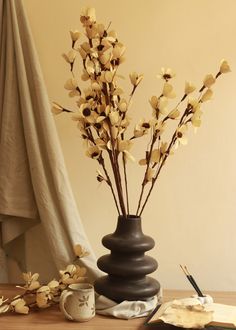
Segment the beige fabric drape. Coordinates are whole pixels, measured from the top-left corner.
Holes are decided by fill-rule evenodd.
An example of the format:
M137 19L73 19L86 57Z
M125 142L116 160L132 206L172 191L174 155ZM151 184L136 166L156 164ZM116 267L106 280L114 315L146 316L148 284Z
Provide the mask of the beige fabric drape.
M0 152L0 246L12 257L19 261L22 269L26 270L27 266L24 259L25 252L23 234L34 225L41 222L44 228L45 237L48 241L51 253L57 269L61 269L74 259L73 245L80 242L91 254L81 261L90 271L90 275L92 279L101 274L96 267L96 260L83 228L69 183L49 103L34 45L21 0L0 0ZM6 277L3 273L4 268L3 263L4 259L2 250L0 252L0 281Z

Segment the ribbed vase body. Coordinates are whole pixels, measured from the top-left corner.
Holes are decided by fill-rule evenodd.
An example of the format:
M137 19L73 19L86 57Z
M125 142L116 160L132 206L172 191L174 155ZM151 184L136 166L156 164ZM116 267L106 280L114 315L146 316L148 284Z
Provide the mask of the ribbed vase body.
M100 278L95 282L95 289L98 294L101 294L117 302L125 300L133 301L138 300L148 300L159 292L160 288L160 284L154 279L148 276L147 275L153 272L157 269L158 265L155 259L146 255L145 252L151 250L155 244L154 240L150 237L143 234L141 224L141 217L129 216L126 218L122 216L119 216L116 231L112 234L106 235L102 240L103 245L110 250L110 254L105 255L99 258L97 264L100 270L104 271L107 275Z

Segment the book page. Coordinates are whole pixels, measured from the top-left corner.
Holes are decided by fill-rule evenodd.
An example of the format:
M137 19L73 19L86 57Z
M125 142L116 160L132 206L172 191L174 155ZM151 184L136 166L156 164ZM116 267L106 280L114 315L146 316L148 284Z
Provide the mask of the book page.
M226 323L233 324L235 327L236 325L236 306L225 305L223 304L212 303L210 304L205 304L204 306L207 311L213 310L213 318L212 322L222 323Z
M220 323L229 325L231 327L236 327L236 306L226 305L214 303L211 303L202 305L204 308L204 312L213 312L211 320L207 321L211 324L217 323L220 327ZM177 317L179 318L179 312L176 308L179 304L182 309L188 306L201 305L196 298L186 298L172 301L162 304L161 306L148 322L149 323L156 322L161 320L170 324L173 324L173 322L166 319L172 314L173 319ZM186 310L187 319L193 316L191 310ZM204 313L202 313L202 317L204 318Z
M149 322L153 322L159 320L159 319L170 306L176 303L180 303L187 306L190 305L197 305L199 304L199 300L196 298L181 298L183 299L179 299L167 302L162 304L155 314L153 315L149 321Z

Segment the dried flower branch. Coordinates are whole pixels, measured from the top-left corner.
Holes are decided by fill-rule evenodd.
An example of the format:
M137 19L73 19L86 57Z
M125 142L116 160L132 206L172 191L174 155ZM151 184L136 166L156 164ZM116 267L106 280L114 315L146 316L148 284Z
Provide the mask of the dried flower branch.
M99 182L105 182L110 188L118 213L126 216L130 215L127 168L128 160L135 161L131 151L134 141L146 135L150 135L150 141L144 154L144 158L138 163L145 168L137 207L136 215L141 216L160 173L167 159L179 146L187 144L187 132L190 126L197 128L201 125L201 118L203 113L201 109L203 103L211 99L213 94L212 88L219 76L231 70L226 60L222 61L219 70L215 76L209 74L205 76L201 87L196 93L196 87L190 82L185 82L184 93L174 108L168 110L169 100L174 99L176 95L171 81L175 77L175 73L169 68L162 68L158 78L163 79L163 86L159 96L152 96L149 101L152 109L152 115L150 119L143 119L135 125L132 136L127 137L130 120L128 113L132 98L143 78L142 74L134 72L129 75L132 89L127 99L118 82L120 78L118 71L119 67L124 61L125 46L118 40L116 32L110 29L111 22L107 28L102 24L96 22L95 8L85 8L80 19L83 26L86 40L81 42L82 34L77 31L70 31L72 45L72 49L62 56L70 66L72 78L68 79L65 85L70 97L75 97L78 108L73 115L73 120L77 121L81 136L86 142L87 149L86 155L99 163L103 172L98 172L97 178ZM53 112L57 114L71 111L54 102ZM83 66L81 75L74 65L78 54L81 58ZM78 82L79 74L82 81L88 82L88 87L81 92ZM174 129L169 141L165 136L169 129ZM108 173L108 162L111 166L112 178ZM198 94L192 97L193 93Z
M30 309L41 308L46 308L56 304L59 302L60 296L63 290L67 289L68 285L75 283L86 282L86 269L75 264L70 264L63 270L59 271L60 277L57 281L54 279L47 284L41 285L39 281L39 273L32 274L31 272L23 273L22 276L25 282L25 286L18 286L16 287L22 289L22 294L16 296L11 299L0 297L0 314L8 312L14 312L22 314L28 314ZM89 254L81 245L77 244L74 248L74 252L76 256L76 259L84 257Z

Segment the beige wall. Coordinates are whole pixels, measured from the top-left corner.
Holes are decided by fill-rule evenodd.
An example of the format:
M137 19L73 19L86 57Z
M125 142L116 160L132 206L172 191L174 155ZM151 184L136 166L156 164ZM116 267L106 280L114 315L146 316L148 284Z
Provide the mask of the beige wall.
M190 288L180 269L179 264L186 264L195 276L203 290L209 289L220 290L236 290L236 153L235 149L236 135L236 101L235 97L236 79L235 73L236 61L236 48L235 44L236 26L235 14L236 10L236 0L119 0L92 0L88 2L80 0L24 0L46 82L50 100L73 106L62 86L69 75L69 69L60 55L70 48L69 29L81 29L80 19L81 6L88 5L96 7L98 21L108 23L112 20L112 26L118 32L119 38L127 46L126 61L121 69L121 73L127 75L132 71L144 72L145 78L135 97L132 110L136 118L148 116L151 110L148 104L149 97L157 92L161 85L156 76L162 66L171 66L176 72L175 86L178 92L183 88L185 80L190 80L199 86L206 73L215 73L222 58L229 59L233 72L220 79L215 87L215 98L204 107L203 124L196 135L191 134L188 146L181 148L168 162L161 174L159 182L143 215L143 230L155 239L156 247L149 253L159 261L159 268L155 275L165 288ZM65 114L55 119L73 190L85 228L92 245L98 256L106 252L100 242L102 236L112 231L116 223L116 212L108 188L97 183L95 177L96 163L86 158L75 124ZM137 198L136 188L141 179L137 166L131 165L130 179L132 202Z

